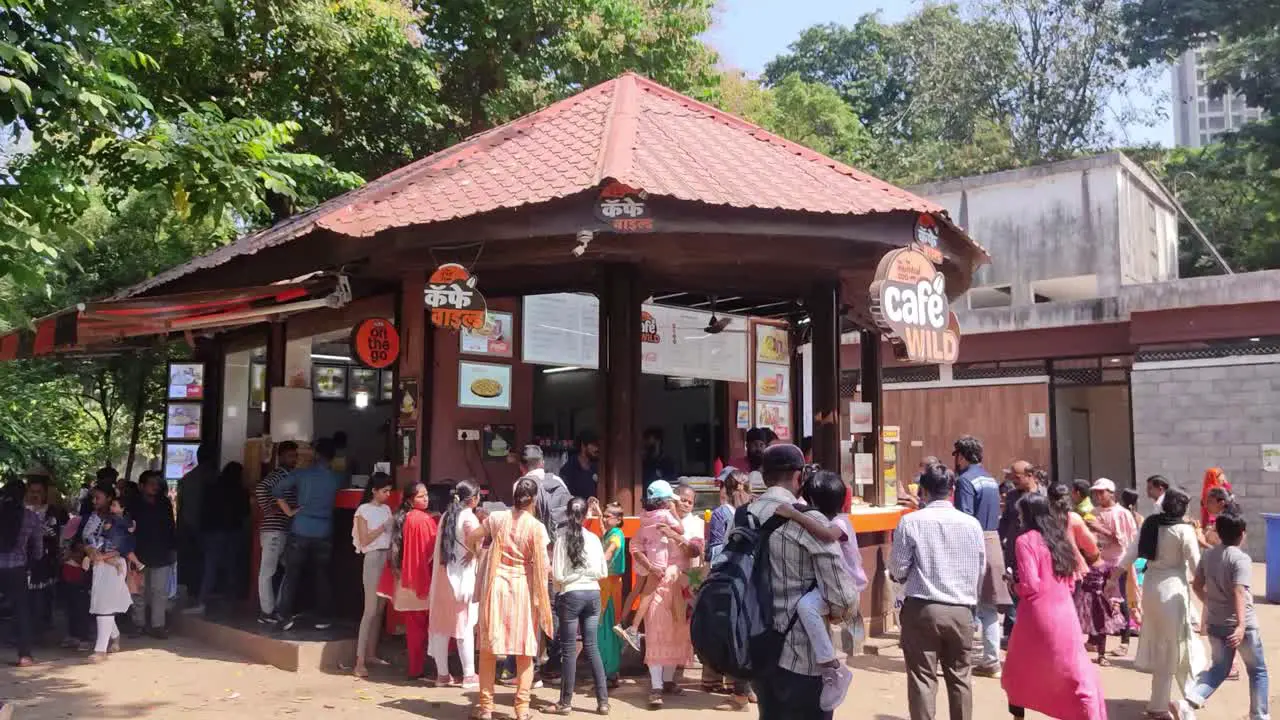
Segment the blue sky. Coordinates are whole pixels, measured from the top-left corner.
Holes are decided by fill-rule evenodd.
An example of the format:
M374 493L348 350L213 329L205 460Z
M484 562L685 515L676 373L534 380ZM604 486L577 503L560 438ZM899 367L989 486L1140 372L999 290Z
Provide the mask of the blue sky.
M758 74L769 60L784 51L803 29L815 24L831 22L851 24L864 13L880 11L885 21L899 21L919 5L916 0L721 0L715 25L706 38L720 53L725 64L743 69L753 75ZM1154 127L1121 127L1113 124L1113 131L1121 144L1151 142L1171 145L1173 140L1172 119L1165 118ZM1127 101L1142 108L1164 105L1166 116L1170 78L1167 72L1150 84L1150 92L1131 97Z

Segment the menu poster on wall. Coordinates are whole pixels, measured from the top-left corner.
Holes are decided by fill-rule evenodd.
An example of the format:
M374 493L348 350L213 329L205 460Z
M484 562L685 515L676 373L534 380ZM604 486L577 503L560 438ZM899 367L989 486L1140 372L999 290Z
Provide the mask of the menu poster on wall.
M599 301L594 295L573 293L559 293L525 296L523 300L522 331L522 359L525 363L541 365L570 366L593 369L599 368Z
M643 304L641 317L642 372L646 374L740 382L748 381L747 322L745 318L696 310L652 304ZM706 332L714 318L721 329L715 333Z
M250 372L250 404L252 408L260 408L266 401L266 364L256 362L251 365Z
M192 362L175 362L169 364L168 373L168 392L167 399L174 400L201 400L204 396L204 364Z
M505 365L470 362L459 362L459 406L466 408L480 408L509 410L511 405L510 395L511 387L511 366Z
M197 403L174 403L167 406L165 439L174 440L201 440L201 406Z
M751 420L750 403L747 401L738 401L736 408L736 427L739 429L749 429Z
M419 385L417 377L401 377L399 381L400 391L399 424L403 426L416 425L419 417L418 405L419 401Z
M751 381L755 426L771 428L780 439L789 441L794 439L790 426L791 420L791 359L788 331L785 324L758 320L752 322L752 376Z
M873 429L872 406L870 402L851 401L849 405L850 409L850 434L864 434L871 433Z
M484 326L477 330L464 327L460 333L460 352L464 354L485 355L499 357L511 357L513 350L514 321L512 313L500 312L489 312Z
M179 480L189 472L195 468L197 464L198 444L192 443L166 443L164 447L164 478L169 481Z
M320 400L342 400L347 398L347 366L338 366L313 365L312 378L313 398Z
M379 390L379 371L373 369L353 367L349 371L349 396L354 399L356 392L363 391L368 393L370 397L374 396Z
M394 398L394 371L389 369L381 371L380 376L380 387L379 402L391 402Z

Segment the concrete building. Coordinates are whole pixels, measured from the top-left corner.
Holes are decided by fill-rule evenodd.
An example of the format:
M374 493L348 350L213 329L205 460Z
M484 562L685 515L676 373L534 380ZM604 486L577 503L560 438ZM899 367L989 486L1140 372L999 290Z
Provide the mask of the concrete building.
M923 456L948 457L956 436L970 432L985 441L988 469L996 472L1022 458L1049 469L1058 480L1107 478L1142 492L1145 478L1158 472L1192 493L1197 508L1202 477L1208 467L1223 467L1240 497L1250 523L1250 550L1259 558L1264 547L1260 512L1280 512L1280 472L1265 472L1263 455L1270 445L1280 451L1280 271L1179 279L1177 267L1177 218L1169 197L1140 166L1118 152L1095 157L914 187L913 192L936 201L992 253L993 264L980 270L967 297L953 304L963 331L959 361L951 366L897 366L884 369L885 425L899 426L898 467L910 474ZM860 382L857 336L847 335L842 350L843 394L855 400ZM1142 512L1152 510L1144 495Z
M1218 135L1257 120L1263 115L1260 109L1248 106L1243 95L1231 93L1216 98L1211 96L1206 77L1206 47L1185 52L1172 71L1173 114L1176 144L1180 146L1201 147L1213 143Z

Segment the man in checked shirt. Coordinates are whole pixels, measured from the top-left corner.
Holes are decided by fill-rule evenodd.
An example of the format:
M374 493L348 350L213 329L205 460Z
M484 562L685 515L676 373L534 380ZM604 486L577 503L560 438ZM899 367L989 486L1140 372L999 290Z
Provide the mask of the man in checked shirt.
M838 544L818 541L797 523L789 521L772 534L768 548L772 568L773 612L772 620L776 630L785 630L796 612L801 597L815 585L828 607L831 622L851 621L857 612L858 594L851 577L845 569ZM834 713L821 711L819 701L823 687L821 668L817 664L809 638L796 623L785 637L778 669L766 669L762 676L752 681L758 699L759 717L763 720L830 720ZM803 452L793 444L777 444L764 449L761 471L767 490L747 508L763 525L780 505L797 503L801 474L805 464Z
M894 535L888 575L896 582L904 585L906 597L901 611L901 642L908 675L908 699L911 720L935 720L936 687L936 665L940 659L945 680L951 720L972 720L971 657L975 611L986 562L983 528L977 519L955 508L950 499L956 480L954 473L937 463L920 475L921 509L903 517Z

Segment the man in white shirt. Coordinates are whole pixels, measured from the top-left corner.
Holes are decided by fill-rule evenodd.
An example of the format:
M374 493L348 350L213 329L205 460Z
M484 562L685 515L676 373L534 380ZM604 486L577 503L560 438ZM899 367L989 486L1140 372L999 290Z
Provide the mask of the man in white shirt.
M986 564L983 528L974 517L956 509L949 500L956 481L954 473L937 463L921 473L919 490L924 507L903 517L895 533L888 571L892 580L905 586L906 597L901 612L902 646L908 673L908 699L911 720L934 720L936 705L936 664L940 659L947 689L951 720L972 720L971 650L975 609Z

